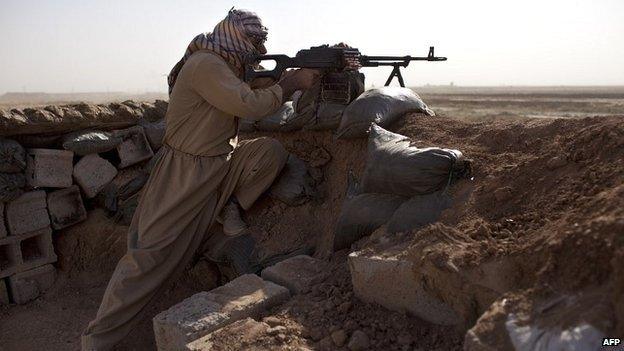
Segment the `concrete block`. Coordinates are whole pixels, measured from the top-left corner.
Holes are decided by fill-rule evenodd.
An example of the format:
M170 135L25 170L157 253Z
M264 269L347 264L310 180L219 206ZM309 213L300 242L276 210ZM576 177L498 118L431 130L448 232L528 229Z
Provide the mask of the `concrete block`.
M348 259L354 292L357 297L364 301L381 305L391 310L400 311L406 311L429 322L442 325L457 325L463 322L451 307L439 299L427 292L426 284L416 276L417 268L413 262L396 258L367 255L360 252L354 252L349 255Z
M119 168L124 168L149 159L154 155L149 143L145 135L143 127L139 126L134 126L124 130L116 131L116 135L122 136L123 141L117 148L120 160Z
M143 129L148 141L153 151L157 151L162 146L166 128L166 124L164 119L154 123L147 122L140 125L144 128Z
M6 227L5 220L4 209L5 207L4 202L0 202L0 239L1 239L7 236L8 234Z
M9 300L8 290L4 279L0 279L0 306L10 304L10 298Z
M21 272L46 264L54 262L57 260L52 241L52 229L49 227L43 229L25 234L15 238L17 243L19 244L20 262L17 272Z
M16 199L10 202L6 206L6 219L10 235L18 235L48 227L50 223L47 210L46 193L42 190L26 192Z
M286 288L264 280L254 274L248 274L239 277L228 283L209 292L203 292L196 294L156 316L153 320L155 337L158 350L182 350L187 343L198 339L222 327L244 318L257 316L268 309L289 299L290 295Z
M65 150L45 149L27 149L27 156L26 179L28 185L35 187L43 187L64 188L72 185L73 152Z
M117 170L111 163L95 154L90 154L81 158L74 167L73 172L74 178L84 192L87 198L94 198L117 174Z
M324 262L306 255L300 255L285 260L264 269L261 274L262 278L288 288L291 294L301 294L310 291L311 287L322 281L327 276L324 269Z
M0 279L4 277L8 276L16 272L21 262L21 256L19 248L19 244L15 242L14 237L9 237L0 241Z
M29 270L50 263L55 262L57 259L52 242L52 231L50 227L48 227L35 231L15 236L8 236L0 241L0 278L4 278L13 274Z
M52 265L48 264L34 269L16 274L8 278L12 296L15 303L19 304L23 304L35 299L52 286L56 278L56 270Z
M52 229L61 229L80 222L86 219L87 215L78 186L74 185L68 188L58 190L48 193L47 198L48 210L50 217Z
M205 351L214 350L213 340L217 340L234 336L241 344L249 343L250 344L257 338L262 336L268 331L270 327L267 323L255 321L253 318L247 318L235 322L203 337L189 343L185 346L184 350L193 351Z

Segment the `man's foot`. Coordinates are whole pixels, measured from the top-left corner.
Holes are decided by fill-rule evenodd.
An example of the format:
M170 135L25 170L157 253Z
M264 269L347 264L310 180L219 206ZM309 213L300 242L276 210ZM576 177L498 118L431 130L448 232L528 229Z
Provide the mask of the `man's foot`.
M222 210L219 216L217 216L216 220L223 225L223 232L226 236L233 237L238 236L243 234L247 231L247 227L246 223L242 220L239 209L238 204L232 201L229 201Z

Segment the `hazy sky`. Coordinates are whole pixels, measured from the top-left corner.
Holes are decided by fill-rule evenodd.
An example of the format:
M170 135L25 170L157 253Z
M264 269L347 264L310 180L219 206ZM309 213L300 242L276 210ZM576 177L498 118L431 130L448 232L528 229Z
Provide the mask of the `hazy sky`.
M120 91L137 92L166 90L165 76L181 56L189 42L196 34L211 30L232 6L254 10L261 16L269 28L268 52L293 55L300 49L320 44L344 41L368 55L426 55L429 45L435 45L437 55L450 57L448 62L412 63L404 75L409 85L454 83L458 85L624 85L624 0L537 0L503 1L499 0L357 1L322 0L308 1L281 0L261 1L184 0L176 1L144 0L0 0L0 94L9 91L77 92L82 91ZM389 73L388 68L366 70L368 84L382 85Z

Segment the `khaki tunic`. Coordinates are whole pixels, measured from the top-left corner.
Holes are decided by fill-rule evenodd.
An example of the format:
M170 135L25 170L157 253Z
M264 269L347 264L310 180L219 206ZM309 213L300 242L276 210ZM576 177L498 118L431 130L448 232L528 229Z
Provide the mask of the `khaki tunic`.
M241 81L221 58L209 52L201 51L192 55L181 70L171 96L166 118L167 126L162 154L156 163L146 185L129 229L127 253L121 258L108 285L95 320L89 324L82 338L82 350L107 350L122 340L140 318L139 314L162 287L188 263L203 240L214 219L231 195L235 195L243 208L248 209L253 203L271 184L286 163L287 153L275 139L263 138L237 142L238 117L259 119L277 110L282 104L282 90L277 84L265 89L251 89L248 84Z

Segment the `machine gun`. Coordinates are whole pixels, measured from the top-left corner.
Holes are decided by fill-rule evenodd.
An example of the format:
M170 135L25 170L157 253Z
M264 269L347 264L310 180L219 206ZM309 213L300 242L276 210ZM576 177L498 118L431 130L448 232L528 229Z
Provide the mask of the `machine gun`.
M428 55L424 57L402 56L371 56L361 55L358 49L345 47L331 47L324 45L301 50L293 58L283 54L267 55L252 55L246 59L245 70L245 80L250 81L255 78L264 77L269 77L278 80L286 69L291 68L309 68L326 70L328 72L339 72L356 69L359 67L369 67L392 66L393 69L385 84L386 87L390 84L394 77L397 77L399 83L403 88L405 86L403 78L400 71L400 67L407 67L411 61L446 61L447 57L436 57L434 53L434 47L430 46ZM265 70L257 69L258 65L263 61L275 61L275 68L271 70Z

